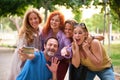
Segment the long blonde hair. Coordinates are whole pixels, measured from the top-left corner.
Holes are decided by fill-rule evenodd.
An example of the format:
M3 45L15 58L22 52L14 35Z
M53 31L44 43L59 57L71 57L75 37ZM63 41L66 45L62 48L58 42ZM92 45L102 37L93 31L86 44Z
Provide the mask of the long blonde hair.
M21 28L19 32L19 38L23 37L24 36L26 40L27 44L28 44L32 43L34 39L33 35L35 34L33 33L37 33L39 29L36 31L30 24L28 19L30 14L33 13L35 13L39 18L39 23L43 22L42 21L41 15L39 13L38 9L34 8L30 8L32 9L27 10L24 16L23 22Z

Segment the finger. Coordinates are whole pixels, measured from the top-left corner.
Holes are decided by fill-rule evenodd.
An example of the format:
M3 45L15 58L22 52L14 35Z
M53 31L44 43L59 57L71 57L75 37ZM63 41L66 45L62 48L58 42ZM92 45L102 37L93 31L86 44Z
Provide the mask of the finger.
M52 57L51 61L53 64L54 60L54 57Z
M57 65L59 65L60 61L57 61Z
M58 58L56 57L55 56L54 61L57 65L58 61Z

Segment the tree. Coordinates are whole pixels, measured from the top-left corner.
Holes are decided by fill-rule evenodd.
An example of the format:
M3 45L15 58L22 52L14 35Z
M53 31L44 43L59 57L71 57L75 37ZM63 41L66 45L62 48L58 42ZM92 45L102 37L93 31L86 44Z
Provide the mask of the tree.
M91 0L2 0L4 1L0 1L0 16L8 16L15 15L22 16L25 12L28 7L28 6L32 5L34 7L38 8L38 9L42 7L45 9L45 20L44 18L45 22L47 17L47 12L50 11L52 11L56 9L55 6L56 5L62 6L66 6L68 8L72 8L72 10L75 15L75 19L78 21L80 21L81 17L81 15L80 6L81 8L83 4L84 5L89 6L91 2ZM15 20L11 19L9 19L13 21ZM17 26L16 27L17 29Z
M29 1L31 0L0 0L0 16L5 16L12 15L16 15L17 13L18 16L22 16L26 10L28 8L26 7L30 5Z

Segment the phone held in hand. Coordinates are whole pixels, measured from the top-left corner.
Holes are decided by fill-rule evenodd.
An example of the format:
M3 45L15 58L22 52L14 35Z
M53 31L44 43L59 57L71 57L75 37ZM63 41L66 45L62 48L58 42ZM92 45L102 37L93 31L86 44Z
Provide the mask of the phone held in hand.
M28 54L33 54L34 52L34 47L23 47L23 53Z

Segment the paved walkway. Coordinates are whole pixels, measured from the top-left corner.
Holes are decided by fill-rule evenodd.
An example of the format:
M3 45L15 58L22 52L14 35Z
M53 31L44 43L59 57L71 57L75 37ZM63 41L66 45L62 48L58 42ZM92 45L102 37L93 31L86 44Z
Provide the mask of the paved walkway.
M7 80L7 76L9 72L10 64L13 51L13 49L3 48L0 47L0 80Z

